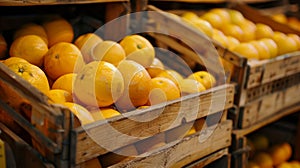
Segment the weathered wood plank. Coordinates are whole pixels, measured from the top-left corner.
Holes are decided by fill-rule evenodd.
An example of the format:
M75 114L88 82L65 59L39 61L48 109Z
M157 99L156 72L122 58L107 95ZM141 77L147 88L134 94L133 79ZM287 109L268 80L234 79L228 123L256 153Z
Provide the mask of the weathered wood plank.
M233 130L233 134L238 138L240 138L265 126L280 119L282 119L281 118L299 111L300 109L300 103L298 103L291 106L284 108L270 116L267 117L260 121L258 121L250 126L242 129L239 129Z
M188 168L201 168L208 165L213 162L219 159L224 156L229 155L228 148L227 148L220 150L214 153L213 153L206 157L201 159L200 160L188 165L188 166L185 167ZM224 166L223 164L222 166ZM229 166L227 167L229 168Z
M160 150L147 153L141 157L137 157L129 161L117 163L110 168L123 167L132 167L130 166L137 167L183 167L186 163L190 163L214 152L218 150L226 147L230 145L231 141L231 135L232 121L228 120L224 122L217 125L216 127L214 126L209 127L201 132L195 134L185 138L178 143L171 146L166 146Z
M202 93L198 94L189 95L179 100L169 102L166 106L162 105L155 106L145 109L133 111L123 115L104 122L104 121L96 122L83 128L83 127L74 130L77 132L72 139L76 139L76 163L79 163L89 158L94 157L107 152L103 147L105 147L113 151L124 146L128 145L154 135L181 125L183 123L194 121L199 118L222 111L225 109L232 107L234 91L233 85L228 84L213 88ZM150 121L149 118L153 118L153 116L158 116L158 117ZM101 142L102 147L95 142ZM148 121L149 122L138 122L141 121ZM95 146L92 148L88 148L91 146ZM224 104L220 103L224 101Z

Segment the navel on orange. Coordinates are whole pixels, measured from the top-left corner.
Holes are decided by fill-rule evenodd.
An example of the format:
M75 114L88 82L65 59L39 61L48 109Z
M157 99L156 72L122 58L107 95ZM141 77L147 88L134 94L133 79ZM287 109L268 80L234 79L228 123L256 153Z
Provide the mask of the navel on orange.
M24 62L17 62L19 63L11 64L8 67L17 74L27 81L32 85L45 94L49 94L48 93L50 89L48 81L46 76L44 72L38 67L32 64Z

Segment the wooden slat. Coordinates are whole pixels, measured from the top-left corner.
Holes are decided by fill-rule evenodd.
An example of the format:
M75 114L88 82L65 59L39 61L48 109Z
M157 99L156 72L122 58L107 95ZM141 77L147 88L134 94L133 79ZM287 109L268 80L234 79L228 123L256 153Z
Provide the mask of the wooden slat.
M216 87L199 94L188 95L180 100L171 101L166 106L162 104L162 105L153 106L147 109L133 111L119 117L113 118L107 122L99 121L85 127L76 129L75 137L71 138L76 140L76 163L82 162L90 158L95 157L101 154L107 153L107 151L100 146L95 141L100 143L111 150L115 150L124 146L128 145L159 133L176 127L186 122L190 122L202 117L222 111L233 106L233 98L234 90L233 85L228 84ZM148 122L137 122L146 119L151 118L154 116L160 116ZM131 138L125 138L127 134ZM93 145L93 149L89 147ZM225 101L225 104L220 103ZM139 119L136 121L133 119ZM122 136L119 136L121 132Z
M141 157L137 157L131 160L127 161L121 162L110 167L112 168L129 166L136 167L181 167L187 164L204 157L218 150L226 147L230 145L231 141L231 134L232 122L229 120L226 121L217 125L217 127L213 126L209 127L201 132L199 132L183 139L178 143L168 146L166 146L160 150L147 153ZM203 142L198 140L206 136L208 137Z
M294 52L279 56L273 59L269 60L264 60L257 62L248 62L249 67L249 71L246 88L251 88L282 78L286 76L294 74L300 71L300 51L295 51L297 52Z
M206 157L201 159L200 160L188 165L188 166L185 167L187 168L201 168L208 165L213 162L219 159L224 156L228 155L229 154L228 149L229 148L225 148L225 149L220 150L214 153L213 153ZM224 166L223 164L222 166Z
M129 0L0 0L0 6L25 6L42 5L51 5L68 4L80 4L97 3L102 3L119 2L129 2Z
M35 139L40 143L45 145L48 149L54 153L56 153L60 152L59 146L56 144L51 140L49 138L42 134L35 128L23 117L19 114L15 112L12 108L1 100L0 101L0 108L7 112L18 124L22 125L23 128Z
M50 168L54 168L54 165L44 162L40 157L40 156L36 150L35 150L27 143L17 135L6 127L6 126L1 123L0 124L0 132L1 130L0 138L6 141L12 149L13 150L15 155L14 155L17 166L18 167L31 167Z
M255 124L254 124L247 128L241 129L233 130L233 134L238 138L242 137L263 127L280 119L282 119L281 118L299 111L300 109L300 103L298 103L294 105L289 107L284 108L279 111L271 116L268 117L263 119L262 121L259 121Z

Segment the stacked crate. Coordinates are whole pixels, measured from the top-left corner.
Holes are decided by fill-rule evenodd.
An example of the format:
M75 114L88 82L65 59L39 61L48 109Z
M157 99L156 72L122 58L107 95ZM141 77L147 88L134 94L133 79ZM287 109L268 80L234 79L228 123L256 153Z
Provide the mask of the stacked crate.
M229 62L234 68L233 72L227 76L229 81L236 84L236 92L234 100L235 108L229 109L228 117L233 120L234 127L233 134L232 153L246 158L248 150L245 148L247 145L244 136L287 115L297 112L299 108L300 99L296 95L299 89L300 55L299 51L285 54L269 60L252 61L224 47L219 43L212 40L220 56ZM300 34L298 31L291 28L286 25L281 24L262 14L257 10L243 3L230 3L224 6L239 11L248 19L256 23L263 23L269 25L273 30L288 33ZM166 36L153 34L153 37L159 41L161 47L167 48L184 55L198 55L180 41ZM188 9L183 9L179 8L169 9L165 11L175 14L179 16L185 12L191 11L200 15L206 11L202 9L198 10L194 8ZM246 164L241 157L237 157L233 156L233 166L238 167ZM177 18L178 21L186 25L186 23ZM151 7L154 10L159 11L159 9ZM235 162L240 162L239 166Z
M228 148L231 144L232 121L227 119L227 110L233 107L234 85L220 82L214 87L203 92L188 95L166 103L155 105L145 109L137 109L123 115L77 127L74 126L75 117L70 110L63 106L49 103L48 97L36 89L23 79L15 74L0 62L0 111L2 116L0 121L8 126L0 125L1 129L5 132L3 136L12 142L18 140L36 158L42 158L40 163L35 164L24 162L24 166L31 166L43 164L44 167L84 167L90 164L99 167L174 167L206 165L224 156L229 163ZM185 33L190 32L188 28L172 20L168 23L176 25L172 28L154 15L149 14L145 20L130 21L122 26L117 28L126 33L126 26L137 22L155 32L166 31L182 37L194 45L198 45L194 41L208 41L199 32L192 32L189 38ZM15 1L19 5L44 5L69 4L68 2L60 1L43 2L39 1ZM213 48L197 48L197 52L217 53ZM34 114L35 125L23 114ZM115 1L102 1L107 3L115 2L105 7L116 7ZM195 127L195 133L187 134L191 127ZM13 3L4 2L0 1L1 5L13 5ZM153 120L146 121L154 115L159 116ZM86 2L76 0L75 4L83 4ZM139 122L134 119L142 119L146 122ZM113 19L111 14L106 21ZM97 20L90 19L84 21L88 22ZM100 22L93 22L88 25L93 25ZM167 56L160 52L162 58ZM175 64L177 59L172 59ZM110 13L108 8L106 15ZM200 59L194 56L194 60ZM132 138L126 138L127 134ZM191 164L197 160L197 164ZM16 158L21 158L21 154Z

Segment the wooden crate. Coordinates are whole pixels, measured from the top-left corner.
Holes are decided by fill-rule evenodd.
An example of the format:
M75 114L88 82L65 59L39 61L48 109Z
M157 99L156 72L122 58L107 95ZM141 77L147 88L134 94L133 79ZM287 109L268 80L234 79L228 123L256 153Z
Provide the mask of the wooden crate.
M234 128L244 128L251 125L251 123L242 123L246 120L249 122L255 122L254 118L257 118L254 114L245 118L250 111L257 110L259 107L262 111L269 106L268 102L272 102L283 97L286 87L284 83L300 71L300 53L299 51L282 55L272 59L268 60L254 61L250 61L246 58L238 54L232 52L220 45L219 43L212 40L212 42L218 52L219 56L228 61L234 68L233 74L224 73L227 78L226 82L232 82L237 84L234 101L237 108L232 110L233 112L229 115L234 121ZM151 36L158 41L159 46L178 53L184 58L188 55L196 58L199 53L194 52L189 45L184 44L183 42L170 36L152 33ZM240 11L244 14L248 12L252 13L244 16L255 22L261 22L261 20L255 20L255 17L264 18L266 24L270 22L274 25L278 24L273 21L269 21L270 17L264 17L257 11L253 12L253 9L243 4L236 4L231 7ZM298 102L300 100L291 98L291 101L284 97L284 101L290 102L285 104L279 103L272 107L270 114L261 113L258 117L260 119L261 119L293 104ZM280 25L278 29L274 26L274 30L279 30L286 33L298 33L288 28L284 29L284 25ZM166 18L168 14L152 6L149 6L150 9L161 13ZM170 10L168 12L180 15L187 10ZM183 23L179 18L178 18L170 17L167 19ZM189 59L190 62L194 62L194 64L201 64L201 62L197 62L193 60ZM205 11L195 11L202 14ZM253 103L254 99L260 99ZM195 31L192 27L190 31ZM295 80L294 83L299 82ZM200 43L199 46L203 46Z
M214 152L229 146L231 142L232 121L226 119L227 110L233 106L234 90L234 85L222 82L218 82L217 86L200 93L191 94L169 102L152 106L146 109L138 109L119 116L78 127L74 127L75 118L69 109L59 105L49 104L47 97L11 71L4 65L0 62L0 90L2 94L0 96L0 121L4 123L17 134L23 135L21 138L36 149L44 158L57 167L84 167L94 161L96 165L99 159L103 166L120 167L127 165L145 166L147 165L151 167L156 164L162 166L182 166L206 156ZM178 28L185 32L189 32L189 28L177 26L175 30L167 25L158 27L153 25L164 23L161 19L156 22L147 21L148 30L165 31L173 32L178 35L189 40L183 32L176 32ZM189 33L194 37L192 41L193 45L197 45L194 40L201 41L205 44L206 40L198 31ZM197 132L189 136L183 137L193 124L196 128ZM139 122L134 119L146 119L155 115L160 116L151 121ZM138 157L129 157L121 156L116 154L124 151L131 152L130 155ZM206 49L205 57L211 57L211 53L215 50ZM206 135L209 140L199 141ZM196 56L193 60L200 60ZM203 51L203 49L198 49L198 52ZM126 135L132 137L126 139ZM196 145L198 148L194 149Z
M299 145L299 136L297 128L299 125L299 106L297 111L292 114L287 115L279 119L273 121L267 125L262 125L257 129L250 132L244 131L244 134L240 131L236 132L234 131L232 135L232 144L230 148L230 152L232 156L232 162L231 167L236 168L246 168L247 166L248 160L251 160L256 152L260 152L255 150L253 144L251 144L251 138L258 135L262 135L268 139L268 146L270 147L276 144L279 144L285 142L289 143L292 147L293 152L291 160L298 159L297 157L300 152L296 150ZM250 142L246 142L250 140ZM269 150L264 150L267 151Z
M155 135L160 136L165 136L163 140L168 142L157 155L151 154L149 158L165 158L164 154L169 153L170 157L174 155L177 165L183 157L196 157L195 153L199 152L198 156L204 156L214 151L230 145L231 122L227 121L217 124L216 131L214 126L210 127L191 136L183 139L177 144L173 140L165 140L171 137L168 135L168 131L183 127L185 123L191 127L190 123L198 123L197 119L207 117L206 123L212 124L221 122L221 115L225 109L232 107L234 90L233 86L228 84L213 88L202 93L189 95L180 99L169 102L165 107L160 105L154 106L148 109L138 110L129 113L118 117L112 118L106 121L98 121L83 127L75 128L71 125L74 121L74 117L70 111L60 106L49 104L46 97L22 79L14 74L4 65L0 63L0 72L1 79L0 86L2 92L1 97L1 121L14 129L20 125L20 129L13 130L19 133L25 130L29 135L37 144L38 150L44 157L58 166L78 165L88 160L92 159L109 152L104 148L96 144L93 138L97 138L105 145L111 145L110 149L115 150L147 140ZM156 113L160 114L162 109L164 109L162 114L156 120L149 122L136 122L129 117L147 117ZM215 140L203 142L208 145L197 144L200 135L217 132L219 129L219 132L210 137ZM111 127L125 134L136 136L136 138L125 141L115 133L111 131ZM184 148L190 147L194 148L194 145L199 145L200 151L188 150L184 153L179 152ZM32 123L34 119L36 125L32 125L26 118L30 112L37 118L31 118ZM140 164L143 162L135 162L141 158L139 157L131 161ZM184 127L182 134L188 131L187 127ZM225 99L225 106L219 105ZM169 165L176 164L171 159ZM155 144L161 142L155 140ZM12 95L17 95L14 97L9 97ZM216 143L219 139L221 143ZM174 148L178 145L178 149ZM209 116L214 115L214 117Z
M219 56L230 62L234 67L234 72L229 76L227 76L231 82L234 82L238 84L237 96L235 100L235 104L239 106L243 106L248 102L243 98L248 89L282 78L282 77L294 74L300 71L300 53L299 51L282 55L270 60L254 61L250 61L246 58L236 53L234 53L225 48L217 42L211 39L210 39L213 44L218 52ZM269 24L267 23L271 22L275 30L281 31L285 33L293 33L300 34L284 25L276 27L277 22L274 21L270 21L270 18L266 16L264 17L257 11L251 8L244 4L238 4L231 5L232 9L235 9L240 11L244 14L246 18L255 22L259 22ZM161 34L150 34L159 41L160 46L177 52L183 56L192 55L189 57L198 57L199 54L194 52L191 48L182 42L170 36L166 36ZM166 17L171 20L175 20L180 23L185 24L178 18L170 17L165 13L157 8L153 6L149 6L149 10L160 11L166 21ZM188 10L175 10L168 10L167 12L179 15ZM206 11L199 11L193 10L193 12L200 14ZM267 20L264 22L260 19L257 19L257 17ZM191 31L195 31L194 28L191 27ZM203 46L200 43L199 46ZM198 63L202 62L195 62Z
M296 104L299 104L300 100L297 95L296 95L299 89L300 84L299 77L299 73L280 79L253 89L253 92L249 92L249 98L251 101L243 107L240 110L238 126L240 128L246 128L256 124L271 116L276 115L284 110L289 108Z

